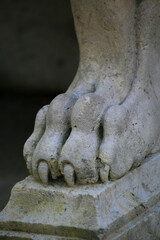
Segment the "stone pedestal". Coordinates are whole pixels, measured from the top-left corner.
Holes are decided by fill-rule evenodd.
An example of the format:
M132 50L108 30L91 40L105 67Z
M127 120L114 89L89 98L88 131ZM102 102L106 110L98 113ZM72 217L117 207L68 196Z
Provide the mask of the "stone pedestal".
M99 184L84 186L77 186L73 188L69 188L62 182L57 182L45 187L34 181L32 177L28 177L24 180L16 184L12 190L11 196L9 202L0 215L0 239L19 239L36 240L40 239L44 240L77 239L86 239L90 240L99 239L111 240L129 239L133 240L142 239L148 240L149 239L156 240L160 239L160 154L157 154L145 160L141 166L133 170L119 180L105 184Z

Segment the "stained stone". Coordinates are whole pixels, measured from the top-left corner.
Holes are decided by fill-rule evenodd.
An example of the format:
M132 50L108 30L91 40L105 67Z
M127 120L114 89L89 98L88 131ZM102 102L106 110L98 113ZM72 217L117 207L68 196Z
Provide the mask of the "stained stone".
M140 167L136 168L120 179L106 184L82 185L71 188L67 187L63 181L56 182L48 186L43 186L37 182L30 176L15 185L12 191L9 202L4 210L0 213L0 239L41 239L45 240L54 239L86 239L90 240L99 239L111 240L144 239L142 240L151 239L160 240L160 183L159 179L160 167L160 154L157 154L152 157L147 158Z

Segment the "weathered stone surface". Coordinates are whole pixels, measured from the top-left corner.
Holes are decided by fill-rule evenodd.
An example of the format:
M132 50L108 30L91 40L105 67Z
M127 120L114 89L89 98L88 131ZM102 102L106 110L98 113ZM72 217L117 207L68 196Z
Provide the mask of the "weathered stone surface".
M15 239L10 236L17 236L17 239L22 239L22 236L27 239L60 239L73 239L77 238L84 239L105 239L109 240L112 239L116 240L121 239L154 239L158 240L160 237L160 178L159 174L160 170L160 153L154 156L146 159L141 166L133 170L122 178L114 182L110 182L107 184L98 184L82 186L80 185L75 188L68 188L64 182L56 182L48 186L43 186L31 177L26 178L25 180L16 184L12 191L10 201L0 215L0 234L2 240L4 236L8 239Z

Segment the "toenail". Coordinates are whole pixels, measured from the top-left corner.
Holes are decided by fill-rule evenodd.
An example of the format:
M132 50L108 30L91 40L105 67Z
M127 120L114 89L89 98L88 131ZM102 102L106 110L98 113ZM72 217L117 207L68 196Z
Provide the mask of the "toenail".
M69 164L65 164L64 167L64 176L65 180L68 185L68 186L73 187L75 184L75 175L73 167Z
M103 183L107 183L108 181L109 174L110 168L108 165L105 165L105 167L102 167L100 170L100 178L102 182Z
M39 164L38 168L38 172L40 179L43 183L47 184L48 182L49 169L48 165L45 161L41 161Z

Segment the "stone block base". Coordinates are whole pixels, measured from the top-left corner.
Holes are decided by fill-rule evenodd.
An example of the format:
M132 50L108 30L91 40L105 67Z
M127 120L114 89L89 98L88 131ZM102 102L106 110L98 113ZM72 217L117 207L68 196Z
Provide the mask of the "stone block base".
M0 239L55 240L74 240L79 239L98 240L135 240L139 239L144 240L156 240L160 239L160 153L146 159L141 166L133 170L119 180L105 184L99 184L84 186L77 186L73 188L69 188L63 182L57 182L45 187L34 181L31 176L22 181L16 184L12 190L9 202L0 215Z

